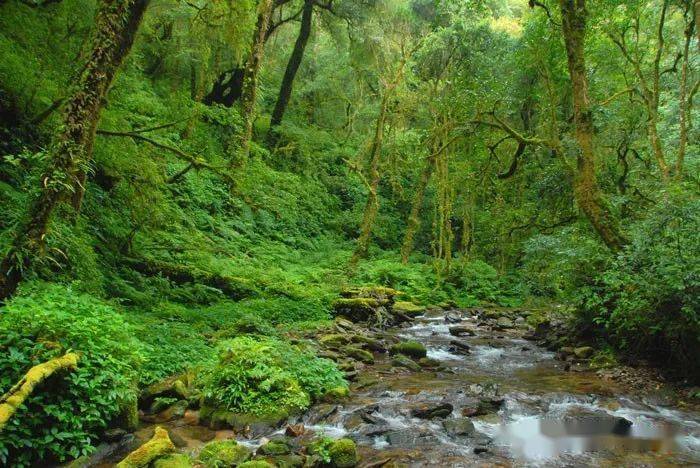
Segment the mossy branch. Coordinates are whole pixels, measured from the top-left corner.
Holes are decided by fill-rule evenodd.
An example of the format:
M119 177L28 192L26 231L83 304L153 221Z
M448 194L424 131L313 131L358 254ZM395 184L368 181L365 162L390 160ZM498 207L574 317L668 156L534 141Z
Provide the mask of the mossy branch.
M20 381L16 384L5 394L0 399L0 431L2 431L6 424L19 408L32 393L37 386L58 371L65 370L74 370L77 366L79 358L76 353L68 353L62 356L37 365L31 368Z
M149 466L152 462L161 457L176 451L176 447L170 439L167 430L157 425L153 436L150 440L132 452L123 460L116 465L116 468L141 468Z

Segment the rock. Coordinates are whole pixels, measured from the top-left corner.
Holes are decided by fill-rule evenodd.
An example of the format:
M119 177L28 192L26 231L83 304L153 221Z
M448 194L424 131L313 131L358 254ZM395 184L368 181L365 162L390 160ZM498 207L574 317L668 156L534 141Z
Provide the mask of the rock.
M457 340L450 340L450 346L449 351L454 353L461 354L470 354L471 348L468 344Z
M417 305L413 303L404 301L399 301L393 304L392 311L400 313L412 318L419 316L425 313L426 309L424 306Z
M102 439L107 442L116 442L122 439L126 434L127 436L127 431L123 429L119 428L114 428L108 429L104 432Z
M343 299L338 299L333 305L333 310L335 315L339 315L346 318L354 323L370 321L376 317L377 310L380 306L380 303L376 300L372 298L345 298Z
M451 419L447 419L443 421L443 427L448 434L454 436L467 436L472 434L476 431L474 425L470 419L466 418L455 418Z
M300 455L292 454L280 456L273 457L273 466L277 468L300 468L304 467L305 463L305 457Z
M357 465L359 458L355 442L347 438L343 438L334 441L329 448L329 453L331 466L335 468L351 468Z
M351 340L352 342L358 344L363 348L370 350L370 351L383 353L387 351L387 350L383 343L379 340L363 335L352 335Z
M284 440L271 440L258 448L257 453L259 455L270 456L287 455L292 452L292 447Z
M412 358L417 359L423 358L427 356L427 351L426 347L422 344L416 341L406 341L391 346L389 349L390 354L394 355L398 354L402 354Z
M540 340L544 339L552 328L552 324L549 320L545 320L538 323L533 331L524 335L523 338L529 340L533 341Z
M115 466L118 468L141 468L146 467L155 460L167 454L174 452L176 448L170 439L167 430L157 425L153 436L150 440L132 452Z
M217 468L221 466L232 466L239 465L249 459L251 455L250 450L244 446L239 444L234 440L224 440L220 441L213 441L204 446L200 452L197 460L206 468Z
M279 427L286 421L288 414L283 412L274 414L260 415L233 412L218 408L214 408L203 405L200 411L200 415L201 423L214 430L227 429L232 429L237 432L244 432L251 436L263 435L272 432L272 430Z
M395 296L399 294L399 291L391 288L379 286L366 286L364 287L356 287L343 290L340 294L342 298L371 298L377 300L382 305L389 305L393 304Z
M424 402L426 403L421 403L417 406L411 409L411 416L422 419L446 418L453 412L453 406L448 403L440 403L436 404L431 402Z
M578 347L573 350L574 355L578 358L581 359L587 359L591 357L592 357L595 352L594 348L593 348L589 346L584 346L582 347Z
M187 400L191 393L186 384L190 377L186 374L179 374L170 377L160 382L155 383L145 388L140 395L140 408L150 408L156 398L174 398L180 400Z
M166 457L160 458L155 461L152 465L153 468L192 468L193 466L192 462L188 456L184 454L171 454Z
M366 364L374 364L374 356L369 352L359 348L351 346L345 346L342 350L343 353L349 357L350 357Z
M413 449L415 447L427 447L434 446L440 442L438 438L429 432L424 432L419 429L413 428L405 429L388 432L385 437L390 445L395 446L409 448Z
M474 383L470 385L468 389L469 393L486 398L495 398L499 395L500 389L499 384L491 382L487 382L483 384Z
M499 329L509 329L514 327L514 325L513 321L506 317L501 317L497 318L496 327Z
M451 311L446 313L445 312L444 321L447 323L453 324L462 322L462 318L460 313L455 311Z
M481 445L479 445L474 447L473 451L475 454L479 454L486 453L489 451L489 448L485 446Z
M418 360L418 363L420 367L433 369L442 367L442 363L438 360L430 358L425 357Z
M327 402L332 402L336 401L341 400L348 397L350 392L348 387L343 386L339 386L329 389L321 398L321 400Z
M475 330L471 326L461 325L449 327L449 333L454 336L475 336Z
M392 366L397 367L403 367L415 372L421 371L421 366L408 357L402 354L398 354L393 357L391 362Z
M299 423L301 424L288 425L285 430L285 435L289 436L290 437L298 437L303 435L306 431L304 424Z
M345 333L353 331L357 328L352 322L342 317L335 317L334 322L335 327L337 331L341 333Z
M332 348L339 348L346 345L350 343L350 339L347 335L343 334L329 334L321 336L318 340L318 343L322 346Z
M570 414L558 419L542 420L540 424L540 430L545 435L556 437L563 431L570 436L592 436L613 434L622 436L628 434L633 423L625 418L611 415L602 411L579 414Z

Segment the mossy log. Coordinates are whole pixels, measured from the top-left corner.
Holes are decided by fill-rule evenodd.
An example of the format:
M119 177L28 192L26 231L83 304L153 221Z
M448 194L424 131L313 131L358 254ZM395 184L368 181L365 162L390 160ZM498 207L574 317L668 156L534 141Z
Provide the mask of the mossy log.
M123 260L134 270L146 276L154 276L161 275L177 284L192 283L197 283L218 289L225 295L231 299L238 300L256 295L257 291L249 281L243 278L223 275L206 271L200 269L167 262L149 259L139 259L127 258Z
M6 424L24 402L32 393L36 387L56 372L63 370L74 370L77 366L79 356L75 353L68 353L62 356L37 365L31 368L20 381L16 384L4 395L0 399L0 432L4 428Z
M150 440L132 452L124 459L116 465L116 468L140 468L148 466L157 459L176 451L176 447L170 439L167 430L157 425L153 436Z

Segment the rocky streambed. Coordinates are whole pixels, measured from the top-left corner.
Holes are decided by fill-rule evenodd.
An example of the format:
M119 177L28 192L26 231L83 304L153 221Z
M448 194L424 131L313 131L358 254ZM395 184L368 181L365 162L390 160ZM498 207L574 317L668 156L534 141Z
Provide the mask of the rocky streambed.
M585 346L562 346L560 330L529 327L525 311L493 309L460 310L447 307L427 311L407 303L394 303L390 293L370 294L355 294L340 300L336 308L337 319L328 329L298 338L317 342L320 354L337 361L351 381L351 395L336 401L316 404L305 413L276 424L256 424L243 431L204 426L197 411L186 410L186 404L176 416L163 411L166 417L154 422L165 428L180 451L197 454L208 441L234 439L251 454L280 466L328 466L308 456L308 442L321 436L356 441L361 466L700 466L700 408L683 402L652 381L643 381L643 374L635 374L636 379L616 379L621 372L592 370L588 364L594 350ZM100 466L111 466L133 447L151 438L155 424L146 424Z

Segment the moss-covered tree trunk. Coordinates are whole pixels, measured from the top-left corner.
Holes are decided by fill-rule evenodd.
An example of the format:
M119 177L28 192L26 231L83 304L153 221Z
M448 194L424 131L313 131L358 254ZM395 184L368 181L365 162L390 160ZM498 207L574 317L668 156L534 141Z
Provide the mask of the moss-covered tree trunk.
M305 0L302 12L301 23L298 36L284 74L279 93L271 118L270 129L274 133L274 128L280 125L288 105L292 92L295 78L302 61L307 43L310 36L313 16L314 0Z
M435 166L436 152L432 152L425 160L414 194L412 202L411 209L407 222L406 232L405 232L401 250L402 263L408 263L409 257L413 250L414 246L414 238L420 227L420 213L425 197L425 192Z
M242 130L229 149L232 156L231 163L232 168L240 167L248 159L250 143L252 138L257 96L258 77L264 53L267 32L274 5L274 0L260 0L258 7L258 14L256 26L253 38L251 52L246 63L240 102L241 116L243 120Z
M79 211L84 191L86 170L91 160L95 133L107 93L120 66L132 47L134 39L149 0L105 0L99 5L90 55L76 86L66 103L61 129L52 146L50 162L41 178L39 192L30 203L27 215L17 231L15 239L0 265L0 300L4 300L14 293L24 273L30 266L35 257L41 254L52 214L64 201L71 201L75 210Z
M690 45L693 35L693 28L697 28L694 17L693 16L686 26L684 33L685 37L679 89L679 137L678 152L675 170L675 177L680 180L683 176L683 170L688 138L688 123L690 104L688 97L688 80Z
M614 251L620 250L627 241L622 234L617 220L613 214L596 180L593 116L590 104L585 64L584 47L587 12L585 6L585 0L560 0L562 23L562 31L567 52L567 59L572 89L575 136L578 144L577 167L573 177L574 193L576 201L606 245Z

